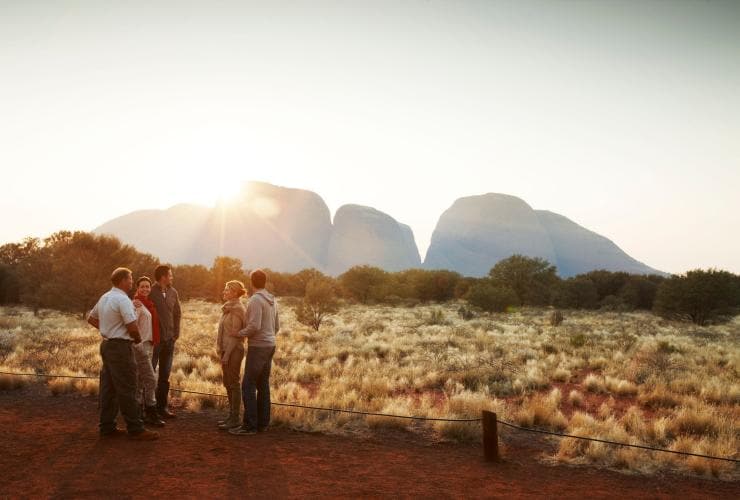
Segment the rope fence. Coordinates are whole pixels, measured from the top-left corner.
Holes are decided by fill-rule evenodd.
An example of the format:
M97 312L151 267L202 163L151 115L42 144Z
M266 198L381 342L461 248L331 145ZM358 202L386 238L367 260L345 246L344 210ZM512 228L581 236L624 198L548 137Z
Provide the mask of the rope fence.
M345 413L369 416L377 416L394 418L407 419L430 421L459 422L480 422L482 418L452 419L454 418L439 418L415 416L388 414L345 409L326 407L311 406L292 403L271 402L271 405L325 411L340 413ZM228 397L223 394L208 393L172 388L169 391L176 392L194 394L215 397Z
M520 426L507 421L498 419L495 413L484 410L481 418L440 418L390 414L335 408L304 405L293 403L272 402L271 405L330 412L415 420L424 421L459 422L463 423L483 422L483 438L485 455L488 460L495 461L499 460L498 451L498 440L497 423L516 430L579 440L602 443L615 446L626 447L693 457L739 463L740 459L707 455L681 451L613 441L596 438L574 435ZM23 373L0 371L0 375L23 376L30 376L44 378L99 379L93 376L64 375L37 373ZM227 397L223 394L200 392L174 388L170 388L171 392L185 393L211 397Z

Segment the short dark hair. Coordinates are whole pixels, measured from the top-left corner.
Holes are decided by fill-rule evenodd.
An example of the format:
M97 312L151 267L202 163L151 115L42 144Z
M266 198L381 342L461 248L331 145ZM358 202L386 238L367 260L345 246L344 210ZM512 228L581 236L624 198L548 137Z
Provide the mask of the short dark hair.
M155 280L158 281L163 277L167 275L171 269L172 268L168 265L160 265L155 268L154 277L155 275Z
M250 280L253 287L257 289L260 289L265 287L267 279L266 273L260 269L256 269L250 273Z
M114 270L111 276L111 281L114 286L116 286L120 284L122 280L133 274L130 269L123 267L119 267Z
M141 276L141 277L137 279L136 284L137 289L141 282L146 281L151 285L152 284L152 280L149 277L145 276Z

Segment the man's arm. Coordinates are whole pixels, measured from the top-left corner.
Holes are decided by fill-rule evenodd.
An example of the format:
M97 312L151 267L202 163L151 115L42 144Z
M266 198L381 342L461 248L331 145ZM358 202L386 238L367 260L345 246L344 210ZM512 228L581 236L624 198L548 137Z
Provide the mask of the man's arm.
M153 286L149 297L155 305L155 309L157 313L157 320L160 326L160 331L163 329L162 324L162 320L163 316L166 312L167 307L164 301L161 293L158 288L158 286Z
M259 331L261 324L261 315L262 313L260 305L253 300L250 300L247 304L246 318L247 324L245 328L236 333L231 333L230 336L243 338L252 336Z
M88 313L87 318L87 322L94 327L99 330L100 324L99 325L98 310L98 303L96 303L92 310Z
M278 310L277 302L275 302L274 309L275 316L274 319L274 333L276 334L280 331L280 326Z
M133 339L134 343L138 344L141 342L141 338L136 321L126 324L126 326L129 335Z
M118 300L117 305L126 327L128 333L136 344L141 343L141 338L137 324L137 315L132 302L126 297Z
M173 293L175 293L175 305L173 310L174 330L173 337L176 341L179 338L180 334L181 314L181 310L179 298L179 295L176 290L172 289Z

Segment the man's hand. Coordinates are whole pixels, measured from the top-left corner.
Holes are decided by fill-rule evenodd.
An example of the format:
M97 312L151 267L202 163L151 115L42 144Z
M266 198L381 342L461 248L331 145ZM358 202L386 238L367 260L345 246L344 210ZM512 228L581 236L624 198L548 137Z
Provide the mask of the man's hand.
M239 334L246 333L246 330L241 330L235 333L231 333L227 334L231 337L236 338L244 338Z
M129 335L133 340L135 344L139 344L141 341L141 336L136 325L136 321L133 321L133 322L126 324L127 331Z

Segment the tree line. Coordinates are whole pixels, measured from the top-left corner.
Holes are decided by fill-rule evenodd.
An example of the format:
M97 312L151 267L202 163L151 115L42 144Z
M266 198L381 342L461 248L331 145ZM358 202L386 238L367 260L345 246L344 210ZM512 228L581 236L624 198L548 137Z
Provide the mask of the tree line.
M298 297L296 312L299 320L318 329L324 317L337 309L340 300L368 304L381 303L396 306L411 306L425 302L466 301L468 308L460 312L470 316L474 311L503 312L526 306L551 306L564 309L596 309L617 311L650 310L664 317L704 324L730 318L740 311L740 276L721 270L695 270L669 277L597 270L564 279L559 277L555 266L543 259L514 255L499 262L482 278L465 277L454 271L414 269L392 272L365 265L353 267L335 278L314 269L305 269L295 273L287 273L266 269L269 279L266 287L275 295ZM0 304L21 303L34 309L49 308L83 314L91 308L104 290L110 287L110 271L121 265L131 268L135 276L150 275L160 262L156 257L139 251L114 237L78 231L60 231L44 239L32 238L0 246ZM221 255L208 267L201 265L173 265L177 290L183 299L197 299L219 302L224 283L231 279L239 279L249 287L248 271L240 259Z

